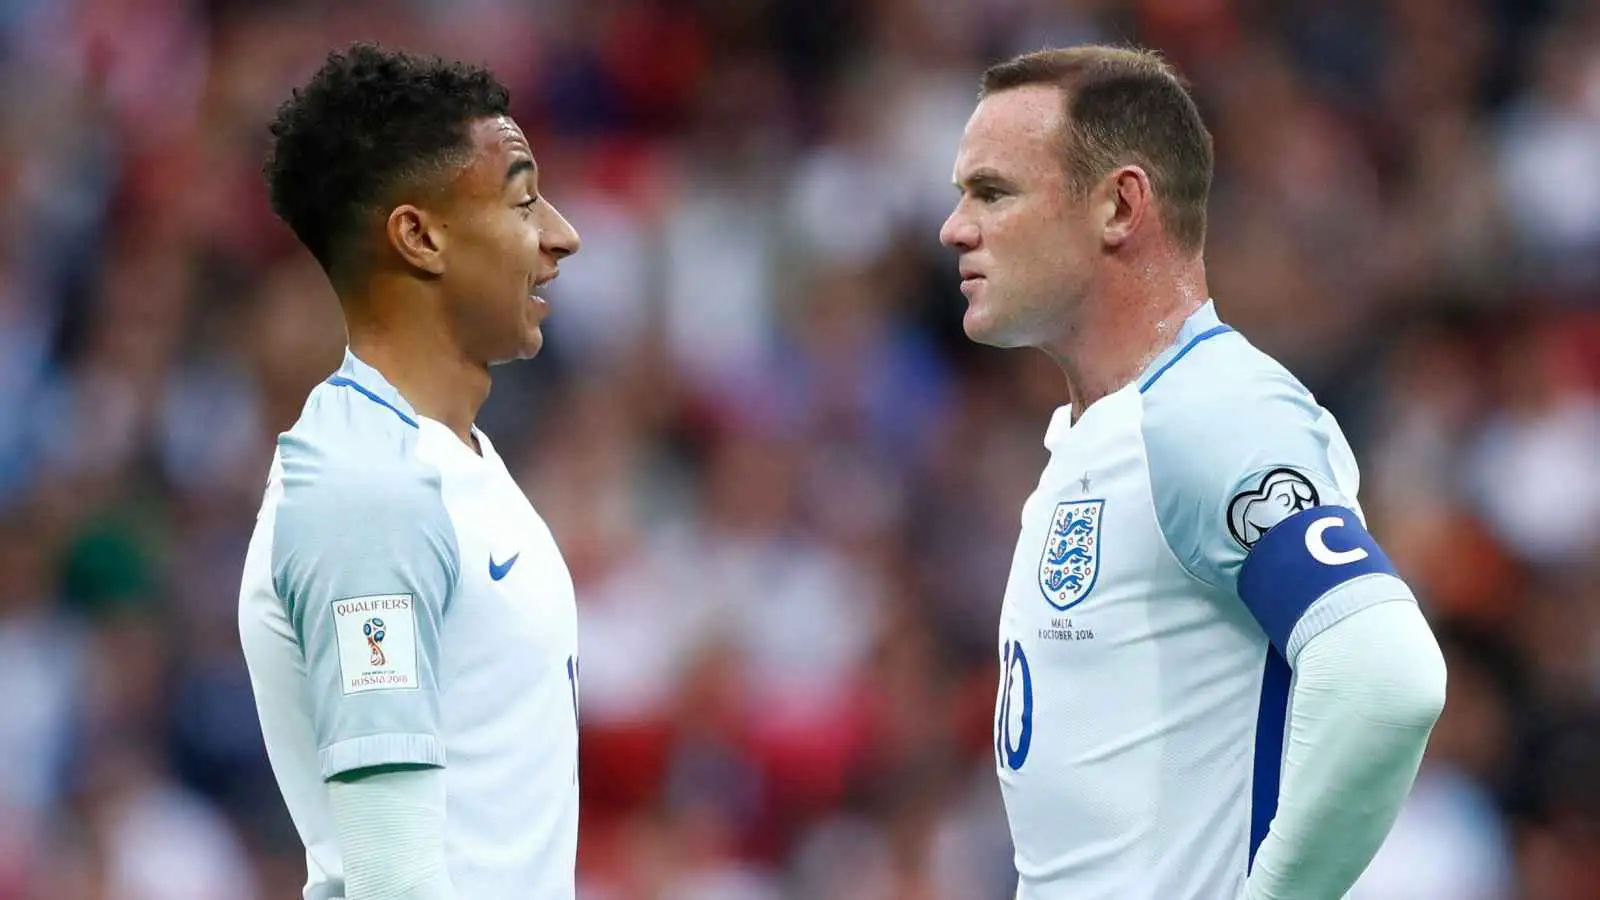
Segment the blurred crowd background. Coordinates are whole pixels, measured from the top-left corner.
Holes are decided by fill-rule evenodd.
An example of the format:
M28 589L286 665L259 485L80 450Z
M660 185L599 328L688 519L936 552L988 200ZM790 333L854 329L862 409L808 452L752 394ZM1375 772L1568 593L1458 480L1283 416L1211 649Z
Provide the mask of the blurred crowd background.
M956 145L985 64L1044 44L1134 40L1160 49L1191 77L1218 146L1209 245L1211 286L1222 316L1288 365L1340 417L1360 456L1370 522L1420 596L1448 652L1450 700L1401 823L1360 886L1357 900L1588 900L1600 895L1600 5L1554 0L332 0L6 0L0 3L0 584L0 900L258 900L297 897L305 863L268 771L235 629L238 577L274 440L344 348L338 309L319 272L267 209L259 172L271 109L335 47L362 37L490 63L511 87L552 199L582 231L584 247L554 286L545 355L501 370L481 420L558 536L579 585L583 654L582 898L596 900L1001 900L1015 879L990 751L996 618L1021 506L1044 461L1043 430L1064 386L1043 356L976 349L962 337L954 258L937 245Z

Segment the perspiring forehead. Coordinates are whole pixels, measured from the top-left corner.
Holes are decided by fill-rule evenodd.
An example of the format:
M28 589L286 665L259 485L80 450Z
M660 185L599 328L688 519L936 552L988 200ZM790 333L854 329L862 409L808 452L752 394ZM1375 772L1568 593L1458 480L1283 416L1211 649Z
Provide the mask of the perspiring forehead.
M530 145L520 127L510 117L498 116L477 120L469 130L469 156L453 181L453 186L459 200L498 200L509 192L520 191L525 186L535 183L537 172Z
M530 156L532 155L532 149L524 133L514 120L507 116L500 116L489 121L496 137L508 152L520 151Z

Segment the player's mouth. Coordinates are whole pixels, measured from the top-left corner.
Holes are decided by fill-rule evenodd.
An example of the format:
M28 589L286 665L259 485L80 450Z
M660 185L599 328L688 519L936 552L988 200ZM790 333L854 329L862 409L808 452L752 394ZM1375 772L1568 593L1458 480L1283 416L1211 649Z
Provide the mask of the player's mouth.
M548 302L539 292L542 287L555 279L559 274L559 270L553 270L547 274L537 277L531 282L528 292L528 299L541 307L548 307Z
M970 297L970 292L985 280L985 275L973 265L963 260L957 267L961 278L961 291Z

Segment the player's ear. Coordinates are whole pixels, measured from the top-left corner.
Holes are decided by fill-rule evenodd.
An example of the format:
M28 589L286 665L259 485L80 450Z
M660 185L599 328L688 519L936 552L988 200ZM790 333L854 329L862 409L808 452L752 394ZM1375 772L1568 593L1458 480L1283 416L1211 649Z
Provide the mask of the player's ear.
M1145 216L1153 207L1154 197L1147 173L1139 165L1120 166L1102 181L1102 201L1095 206L1100 213L1103 239L1108 246L1120 246L1129 240L1141 225Z
M414 205L402 204L392 209L386 222L386 237L395 251L406 263L432 275L442 275L445 268L443 255L446 239L445 231L437 217Z

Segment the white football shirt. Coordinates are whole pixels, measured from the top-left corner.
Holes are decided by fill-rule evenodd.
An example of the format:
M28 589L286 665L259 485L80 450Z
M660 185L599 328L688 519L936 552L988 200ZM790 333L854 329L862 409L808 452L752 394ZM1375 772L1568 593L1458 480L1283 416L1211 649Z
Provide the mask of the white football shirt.
M1013 839L1021 900L1215 900L1237 896L1276 807L1293 661L1307 639L1362 607L1411 595L1363 527L1355 460L1335 421L1290 374L1218 320L1210 302L1188 319L1174 343L1134 382L1090 406L1075 424L1069 408L1058 409L1046 433L1049 462L1022 512L1020 535L1003 603L999 632L1000 677L993 748Z
M447 788L446 863L461 897L574 898L578 807L577 759L578 645L573 583L557 544L487 439L476 431L481 457L440 423L420 416L378 372L348 352L340 371L313 390L296 425L281 436L244 568L239 609L242 642L271 764L292 819L307 850L306 900L336 900L343 896L343 867L325 780L363 768L396 763L443 767Z

